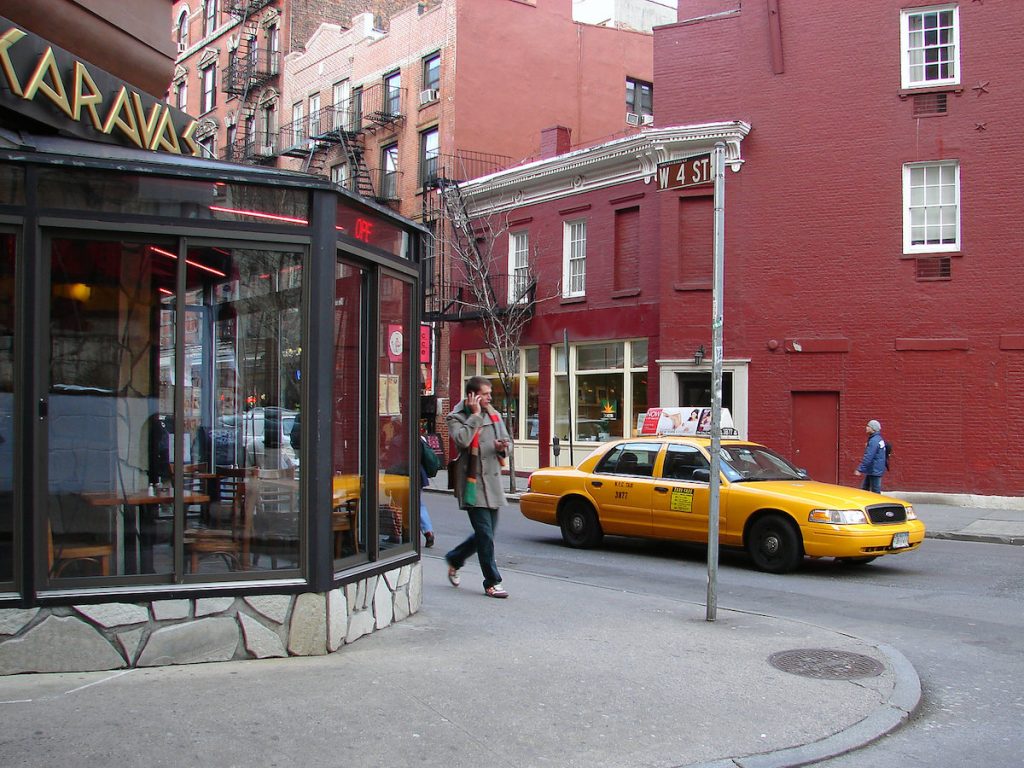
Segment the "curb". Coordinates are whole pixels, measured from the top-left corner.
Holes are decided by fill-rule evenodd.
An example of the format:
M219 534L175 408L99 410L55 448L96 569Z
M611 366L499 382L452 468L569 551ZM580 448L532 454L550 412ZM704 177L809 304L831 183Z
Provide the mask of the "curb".
M902 726L913 714L921 702L921 684L917 672L903 654L891 646L879 644L874 646L884 657L894 674L894 688L888 700L865 718L851 726L816 742L766 753L724 759L687 765L681 768L796 768L845 754L872 743Z
M1024 536L1013 536L993 534L979 534L950 531L938 531L934 532L926 532L925 538L952 540L1024 546Z

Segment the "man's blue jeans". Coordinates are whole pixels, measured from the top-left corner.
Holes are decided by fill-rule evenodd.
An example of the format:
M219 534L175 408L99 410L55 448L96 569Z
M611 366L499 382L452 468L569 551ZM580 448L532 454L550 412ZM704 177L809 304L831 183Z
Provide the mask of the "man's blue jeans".
M450 566L461 569L469 557L475 552L478 558L482 573L484 577L483 585L485 589L494 585L499 584L502 580L496 564L494 553L494 535L498 521L498 510L471 506L467 511L474 533L446 554L446 560Z
M862 489L870 491L879 494L883 493L881 485L882 477L881 475L863 475Z

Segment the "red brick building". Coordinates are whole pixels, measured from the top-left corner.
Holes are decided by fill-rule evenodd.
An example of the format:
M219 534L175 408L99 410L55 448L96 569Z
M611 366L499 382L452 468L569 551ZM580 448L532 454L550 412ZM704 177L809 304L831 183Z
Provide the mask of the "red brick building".
M655 126L686 126L737 120L751 127L741 146L742 169L726 173L724 335L725 395L744 435L779 448L820 478L853 485L867 420L877 418L897 450L886 487L893 490L1008 496L1024 496L1024 474L1013 450L1024 427L1024 328L1016 308L1023 282L1021 196L1012 192L1021 150L1015 134L1024 110L1024 96L1011 69L1024 8L969 2L921 5L888 0L866 0L837 9L811 0L760 4L679 0L678 23L655 28ZM647 399L651 405L686 405L700 396L710 357L711 191L654 191L657 164L708 149L708 141L644 148L615 166L613 144L588 156L564 156L482 180L464 190L478 210L505 204L540 251L540 280L563 278L562 299L539 306L529 341L538 343L539 460L548 464L546 421L558 426L558 346L564 326L573 340L646 339ZM586 222L585 289L567 297L562 266L571 260L574 221ZM468 328L453 339L453 382L461 373L458 351L476 345ZM529 204L542 185L551 197Z

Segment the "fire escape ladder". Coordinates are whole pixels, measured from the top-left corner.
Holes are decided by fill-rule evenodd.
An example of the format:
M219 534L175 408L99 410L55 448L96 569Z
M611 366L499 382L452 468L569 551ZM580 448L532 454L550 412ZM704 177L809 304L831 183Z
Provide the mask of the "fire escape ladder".
M348 164L352 189L362 196L371 198L375 197L374 187L367 167L364 161L364 152L358 136L347 131L340 131L341 143L345 153Z

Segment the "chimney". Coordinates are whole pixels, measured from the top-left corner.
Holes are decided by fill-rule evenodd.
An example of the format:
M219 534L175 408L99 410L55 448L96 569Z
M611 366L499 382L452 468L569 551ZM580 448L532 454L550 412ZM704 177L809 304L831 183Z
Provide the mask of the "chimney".
M570 141L571 129L564 126L554 126L547 128L541 130L540 155L543 160L570 151Z

